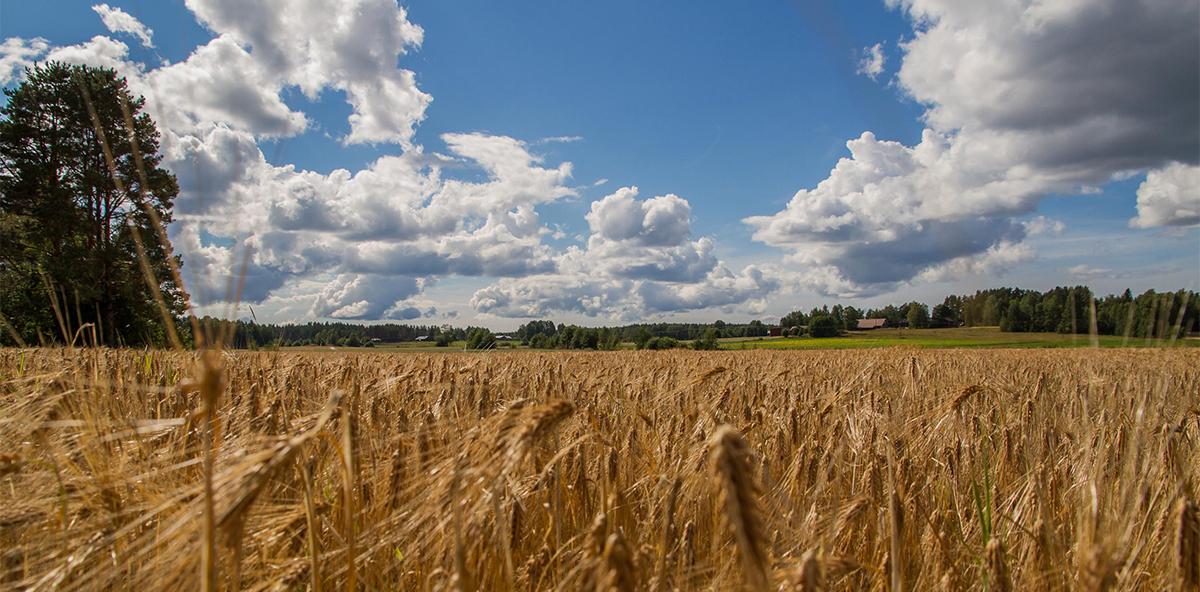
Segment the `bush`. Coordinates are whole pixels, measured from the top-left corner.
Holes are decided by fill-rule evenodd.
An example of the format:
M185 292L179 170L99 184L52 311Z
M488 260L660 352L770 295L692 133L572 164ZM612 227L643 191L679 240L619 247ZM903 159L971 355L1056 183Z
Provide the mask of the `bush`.
M438 347L448 347L453 341L453 334L449 332L443 332L438 334L435 341L435 345Z
M692 342L692 348L696 350L714 350L718 349L718 343L716 331L713 329L709 329L704 332L702 336Z
M655 337L648 340L642 349L655 350L660 350L673 349L679 347L679 341L672 337L662 337Z

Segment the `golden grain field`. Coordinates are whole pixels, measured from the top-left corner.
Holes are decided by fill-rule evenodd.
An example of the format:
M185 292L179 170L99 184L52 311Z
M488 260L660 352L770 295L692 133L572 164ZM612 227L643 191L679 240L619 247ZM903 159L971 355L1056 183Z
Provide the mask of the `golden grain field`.
M1195 501L1200 459L1200 354L1182 350L722 352L509 353L442 355L219 353L207 360L193 353L0 349L0 588L48 590L693 590L1194 590L1200 580L1200 519Z

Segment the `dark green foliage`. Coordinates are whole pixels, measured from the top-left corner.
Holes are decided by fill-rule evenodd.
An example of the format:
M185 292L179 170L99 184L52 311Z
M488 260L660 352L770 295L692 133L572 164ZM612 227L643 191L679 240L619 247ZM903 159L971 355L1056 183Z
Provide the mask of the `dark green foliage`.
M699 338L692 342L692 348L696 350L714 350L718 349L718 341L717 334L715 329L709 329Z
M812 316L809 323L809 334L814 338L837 337L840 332L836 319L830 315L822 314Z
M679 341L672 337L654 337L645 343L645 345L638 349L657 350L675 349L679 347Z
M936 328L945 328L958 326L961 322L961 302L958 296L952 295L947 297L943 303L934 306L931 313L930 326Z
M909 327L916 328L926 328L930 326L930 314L927 306L918 302L912 302L907 305L906 318Z
M49 63L32 68L19 86L4 91L9 101L0 110L0 310L26 342L68 342L79 327L92 323L99 342L110 345L163 345L186 311L187 295L173 279L169 262L181 263L154 223L168 224L178 188L174 176L160 167L159 134L152 119L142 111L144 99L131 96L125 81L109 69ZM136 242L139 238L145 247L145 258L157 284L152 290L143 273ZM165 322L156 298L160 294L170 318ZM112 157L112 171L104 153L106 145ZM12 339L6 331L0 331L0 342Z
M494 349L496 342L496 337L491 331L485 328L472 328L468 334L466 345L466 349L473 350Z
M1083 286L1055 288L1046 292L1004 288L977 292L973 295L959 297L962 324L969 326L997 324L1005 331L1022 332L1049 332L1085 334L1090 330L1091 305L1095 305L1098 333L1143 338L1169 338L1197 330L1197 322L1200 317L1200 293L1186 291L1160 293L1150 290L1135 298L1129 290L1120 295L1111 295L1101 299L1094 299L1091 290Z
M617 330L608 328L591 328L572 325L555 325L550 321L533 321L520 327L516 333L517 337L522 338L529 347L539 349L577 349L610 350L619 349L620 334Z
M803 326L807 325L808 319L802 311L797 310L789 313L780 319L780 327L787 328L798 326Z
M351 337L364 346L374 338L383 343L410 342L421 336L429 337L435 341L443 336L447 344L455 340L466 339L466 330L449 327L423 326L392 324L365 325L345 322L312 322L300 324L267 324L244 320L231 321L204 317L197 321L203 333L207 335L224 335L225 339L222 345L233 348L248 348L252 344L275 344L281 346L340 345Z

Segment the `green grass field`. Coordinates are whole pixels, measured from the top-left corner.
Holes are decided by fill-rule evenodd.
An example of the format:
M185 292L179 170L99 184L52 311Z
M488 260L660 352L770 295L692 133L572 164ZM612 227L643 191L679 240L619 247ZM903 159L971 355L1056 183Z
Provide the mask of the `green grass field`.
M852 333L842 337L816 339L807 337L793 338L774 337L762 338L738 338L721 340L720 347L726 350L757 349L858 349L902 346L922 348L1040 348L1085 347L1090 346L1089 335L1068 335L1053 333L1007 333L993 327L970 327L966 328L932 329L884 329ZM1103 347L1123 347L1162 346L1168 343L1131 338L1127 342L1122 336L1099 336L1099 345ZM1174 342L1176 346L1200 347L1200 340L1185 339Z

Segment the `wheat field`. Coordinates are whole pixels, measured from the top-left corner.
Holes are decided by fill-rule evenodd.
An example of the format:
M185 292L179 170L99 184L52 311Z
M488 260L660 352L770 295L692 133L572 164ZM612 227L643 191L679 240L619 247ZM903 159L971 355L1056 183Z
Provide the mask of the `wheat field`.
M1200 354L1180 350L727 352L505 353L424 355L0 349L0 588L40 590L805 590L1188 590L1200 583L1200 517L1196 506L1200 428Z

